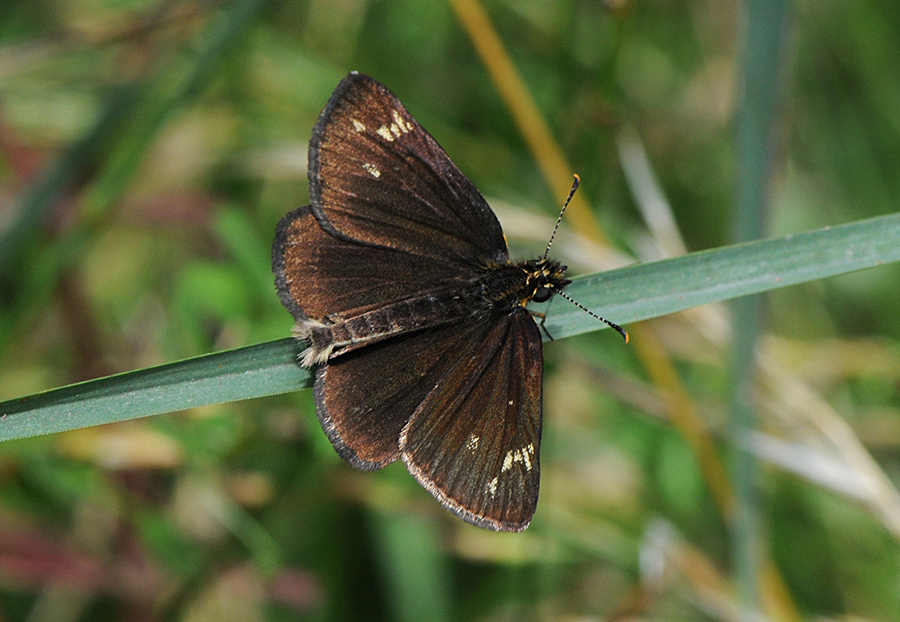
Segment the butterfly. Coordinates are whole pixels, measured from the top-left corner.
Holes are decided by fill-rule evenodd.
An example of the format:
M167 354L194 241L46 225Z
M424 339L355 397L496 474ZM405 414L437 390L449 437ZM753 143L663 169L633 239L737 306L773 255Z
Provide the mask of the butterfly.
M299 356L301 365L315 369L314 394L317 418L338 454L356 469L376 470L401 458L413 476L447 509L473 525L499 531L522 531L529 525L538 503L542 414L542 336L526 304L545 301L570 283L564 266L548 257L512 263L499 221L474 185L389 90L371 77L353 72L340 82L317 120L309 147L309 204L287 214L279 221L273 246L273 268L278 296L296 321L294 335L308 346Z

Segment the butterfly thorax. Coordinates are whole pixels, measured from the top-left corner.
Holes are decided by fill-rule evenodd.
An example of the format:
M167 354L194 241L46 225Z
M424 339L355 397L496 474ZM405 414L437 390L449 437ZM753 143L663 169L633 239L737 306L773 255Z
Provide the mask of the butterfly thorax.
M480 278L468 285L432 292L427 295L384 304L373 309L345 313L324 318L303 318L297 322L294 333L297 338L309 342L309 348L302 354L301 361L306 366L321 364L334 357L380 341L420 330L499 313L509 312L532 301L543 302L571 282L565 276L566 267L553 260L538 259L523 262L486 266Z
M558 261L550 259L534 259L522 262L509 262L503 265L489 267L485 272L481 284L481 296L488 301L495 311L510 311L519 306L525 306L529 301L542 302L548 300L554 291L560 291L571 282L566 276L566 266L561 265Z

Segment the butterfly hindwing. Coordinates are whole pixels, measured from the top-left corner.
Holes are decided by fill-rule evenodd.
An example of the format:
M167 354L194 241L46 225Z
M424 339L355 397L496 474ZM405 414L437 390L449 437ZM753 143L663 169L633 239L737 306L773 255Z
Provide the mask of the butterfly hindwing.
M433 328L383 341L336 358L318 369L314 391L318 418L339 454L353 466L368 470L376 469L399 458L400 432L436 385L441 385L459 362L476 350L485 337L488 326L478 323Z
M296 319L321 318L332 315L344 315L380 306L398 300L417 297L461 282L468 274L456 266L428 257L386 247L372 246L337 237L325 231L313 215L309 205L288 213L279 223L273 248L273 268L276 280L276 287L282 302Z

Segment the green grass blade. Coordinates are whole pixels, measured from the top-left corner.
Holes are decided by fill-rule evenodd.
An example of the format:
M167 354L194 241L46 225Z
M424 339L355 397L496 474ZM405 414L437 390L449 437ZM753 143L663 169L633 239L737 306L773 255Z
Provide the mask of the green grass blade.
M196 407L276 394L311 386L311 374L294 363L298 345L293 339L288 338L256 345L197 357L164 365L106 377L75 384L0 404L0 441L52 433Z
M630 267L577 279L568 290L578 301L617 322L626 323L663 315L696 306L872 267L900 260L900 213L826 229L690 254L679 258ZM0 441L74 429L201 406L271 395L311 386L310 374L293 363L298 348L290 338L94 380L0 403ZM603 324L564 301L556 301L549 312L546 327L556 339L604 328Z
M372 526L376 532L381 573L385 580L390 598L388 604L395 620L402 622L417 622L423 620L437 622L454 619L451 614L453 599L448 589L452 573L447 556L443 554L443 536L438 524L432 521L424 521L412 514L397 512L388 513L381 511L372 515Z
M843 225L693 253L682 257L628 267L575 279L566 292L588 308L613 321L622 324L658 317L697 306L852 272L900 260L900 214L893 214ZM606 327L564 301L556 298L549 310L545 326L554 338L568 337Z
M780 117L780 78L783 74L785 40L789 2L785 0L752 0L743 5L742 37L736 124L735 157L737 164L734 222L735 242L760 239L765 233L765 215L770 204L774 151L771 147ZM731 461L731 475L736 501L733 514L728 517L732 539L731 556L734 566L739 599L745 609L779 617L773 609L772 581L777 577L777 571L767 573L769 577L764 584L760 572L766 564L765 539L761 537L761 522L757 491L759 474L756 458L752 453L737 451ZM758 341L763 325L763 300L761 296L746 296L732 302L731 313L736 330L731 353L729 435L736 443L757 428L755 398Z

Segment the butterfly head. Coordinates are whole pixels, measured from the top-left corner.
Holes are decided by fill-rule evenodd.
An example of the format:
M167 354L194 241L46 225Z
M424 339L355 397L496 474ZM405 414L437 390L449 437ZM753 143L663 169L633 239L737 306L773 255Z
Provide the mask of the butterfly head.
M566 276L567 266L561 265L557 260L543 258L525 262L524 267L526 274L526 281L522 305L532 300L537 303L546 302L554 292L559 292L572 282Z

